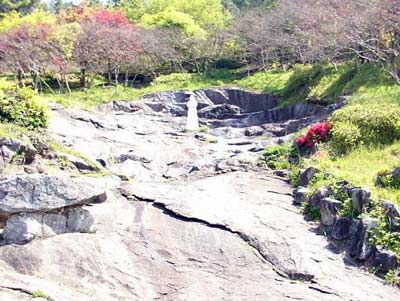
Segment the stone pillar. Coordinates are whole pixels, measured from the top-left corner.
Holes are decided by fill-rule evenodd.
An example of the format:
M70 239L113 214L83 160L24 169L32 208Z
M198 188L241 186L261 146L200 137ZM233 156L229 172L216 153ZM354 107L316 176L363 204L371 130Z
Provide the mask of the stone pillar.
M197 110L198 103L196 99L191 95L189 100L187 104L188 110L187 121L186 126L186 130L189 131L197 131L199 130L199 126Z

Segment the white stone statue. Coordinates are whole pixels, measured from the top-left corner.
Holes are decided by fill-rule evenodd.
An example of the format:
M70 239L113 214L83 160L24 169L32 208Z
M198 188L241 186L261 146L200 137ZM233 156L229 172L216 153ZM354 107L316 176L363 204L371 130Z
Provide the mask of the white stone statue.
M192 95L191 95L187 104L188 110L187 121L186 126L186 130L189 131L197 131L199 130L199 126L197 110L198 103L194 96Z

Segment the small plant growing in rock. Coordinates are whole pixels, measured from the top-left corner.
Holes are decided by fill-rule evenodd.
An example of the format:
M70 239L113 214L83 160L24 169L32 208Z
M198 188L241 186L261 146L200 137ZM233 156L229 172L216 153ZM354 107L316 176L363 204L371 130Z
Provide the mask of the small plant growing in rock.
M399 284L400 282L399 276L397 274L396 270L391 270L387 272L385 276L385 280L388 285L395 286Z
M263 155L264 160L268 167L275 170L278 169L289 169L293 161L299 160L299 155L297 149L292 145L287 144L278 145L272 146L267 148Z
M212 137L206 137L205 140L205 142L213 144L218 142L218 140Z
M32 292L32 297L35 298L42 298L48 300L49 300L50 297L42 291L41 290L37 290Z
M308 203L303 203L300 210L301 210L301 213L306 216L313 221L317 221L321 220L321 214L319 208L316 207Z
M208 132L209 131L209 127L205 125L203 127L202 125L199 129L199 132L204 133Z

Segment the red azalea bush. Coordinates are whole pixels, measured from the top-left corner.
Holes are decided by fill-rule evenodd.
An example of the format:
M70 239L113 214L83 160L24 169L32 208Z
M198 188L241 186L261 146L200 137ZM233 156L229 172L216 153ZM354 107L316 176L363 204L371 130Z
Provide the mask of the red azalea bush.
M296 145L301 149L302 148L310 148L314 147L317 143L324 142L328 139L332 125L327 121L325 122L317 123L312 126L311 127L306 134L307 135L302 136L295 140Z

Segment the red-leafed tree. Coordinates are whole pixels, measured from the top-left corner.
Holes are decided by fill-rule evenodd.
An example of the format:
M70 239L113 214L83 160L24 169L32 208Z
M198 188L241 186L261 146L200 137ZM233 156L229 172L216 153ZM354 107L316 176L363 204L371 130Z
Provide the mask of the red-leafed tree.
M113 72L118 86L118 74L124 67L129 65L136 57L141 50L138 35L138 27L129 23L123 12L102 9L94 11L92 16L81 24L82 28L81 34L78 36L75 47L75 58L81 69L81 86L86 86L86 79L87 73L95 74L98 73L108 73L111 82L111 75Z
M25 73L29 73L32 75L34 88L37 89L40 82L47 84L42 80L41 76L52 61L52 57L56 54L52 46L48 41L48 38L52 31L52 29L49 25L39 24L33 27L28 27L27 25L23 25L6 34L0 35L0 50L1 66L4 71L9 71L17 73L18 75L19 84L22 85L22 78Z

